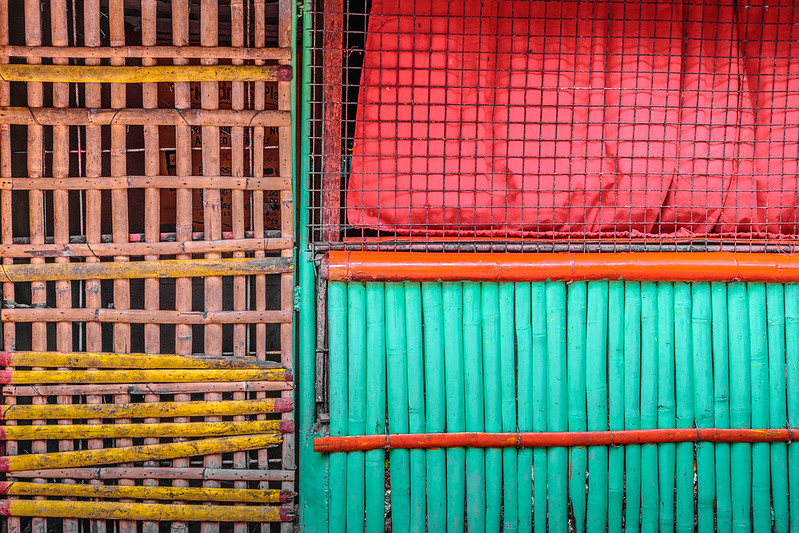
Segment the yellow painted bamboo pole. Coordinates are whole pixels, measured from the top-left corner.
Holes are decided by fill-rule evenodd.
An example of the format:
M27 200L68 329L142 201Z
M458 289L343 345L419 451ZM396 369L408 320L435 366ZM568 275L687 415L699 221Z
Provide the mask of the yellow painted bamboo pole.
M215 188L237 190L248 190L291 191L291 179L282 177L239 177L217 176L164 176L87 177L50 178L45 181L37 178L17 177L0 178L0 190L62 190L127 189L150 188L188 189L196 189Z
M194 355L144 354L88 353L31 352L0 352L0 366L13 367L77 368L119 369L280 369L276 362L258 360L253 357L233 357Z
M284 273L293 271L293 261L287 257L269 257L267 258L237 258L174 260L91 263L80 262L31 264L0 265L0 282L17 282L74 280L81 279L129 279L228 276Z
M294 388L292 382L251 381L249 382L216 382L194 383L151 383L147 384L135 383L103 384L67 384L45 385L6 385L2 387L2 396L60 396L116 394L184 394L218 392L257 392L290 390Z
M241 82L259 82L291 81L292 71L290 67L274 65L264 66L242 65L202 65L111 66L55 65L27 64L0 64L0 77L2 81L25 82L100 83L144 83L236 81Z
M269 434L214 438L166 444L146 445L104 449L95 449L0 457L0 472L13 472L19 470L67 468L109 464L128 463L139 461L152 461L267 448L279 445L282 441L281 435Z
M150 125L173 126L281 127L290 125L290 115L289 111L268 110L190 109L163 108L157 109L129 108L66 108L12 107L0 107L0 124L39 125L43 126L54 125L96 126L111 125Z
M41 371L7 370L0 371L0 384L25 384L108 383L128 383L135 382L146 383L212 382L235 381L286 381L291 379L290 374L282 368L267 368L265 369L157 369L135 370L131 369L121 370L45 370Z
M22 57L63 58L90 58L94 59L117 58L207 58L253 60L270 60L291 59L291 48L218 47L184 46L113 46L99 47L25 46L5 45L0 47L0 56Z
M0 419L9 420L78 419L129 418L165 418L203 416L229 416L283 412L290 412L294 404L290 400L268 398L253 400L207 401L113 404L87 404L7 405L0 407Z
M268 420L264 421L235 421L141 424L63 425L28 425L0 426L0 440L36 440L61 439L142 438L154 437L161 438L214 437L241 435L248 435L268 433L285 433L293 431L293 423L289 420Z
M19 516L106 519L128 520L173 521L189 522L193 521L212 522L263 522L290 521L294 519L293 507L253 506L225 506L181 505L106 502L62 501L46 500L7 500L0 503L0 516Z
M74 497L91 498L142 499L217 502L278 503L284 503L293 499L293 493L275 489L270 490L192 487L169 487L123 486L50 483L36 483L13 481L11 482L0 482L0 495L14 496Z
M280 482L294 479L294 470L281 470L273 469L265 470L247 469L220 469L200 467L108 467L101 466L95 467L15 471L12 477L30 479L68 479L107 480L130 479L157 479L172 480L177 479L186 480L253 481L265 482L272 481Z

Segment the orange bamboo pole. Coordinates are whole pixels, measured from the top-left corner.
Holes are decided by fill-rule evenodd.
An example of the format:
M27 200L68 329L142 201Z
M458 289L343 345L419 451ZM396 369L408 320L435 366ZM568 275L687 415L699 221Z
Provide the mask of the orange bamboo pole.
M76 47L40 46L10 46L4 43L0 48L0 56L9 57L70 58L105 59L116 58L174 58L195 59L206 58L248 60L270 60L289 59L291 55L290 48L212 47L188 46L110 46L102 47L98 46Z
M221 109L212 110L206 109L148 109L115 107L110 109L94 108L46 108L39 106L29 107L0 107L0 124L15 124L32 126L65 125L94 125L105 126L110 125L127 126L131 125L194 126L244 126L277 127L288 125L290 120L289 112L273 110L250 110L236 111Z
M92 83L160 83L187 81L211 82L226 81L265 81L269 82L291 80L292 70L279 66L234 66L230 65L196 66L192 65L180 66L103 66L0 64L0 79L11 82ZM62 61L66 58L55 58L55 61ZM111 59L121 59L115 56Z
M188 312L163 310L155 311L128 309L89 309L16 308L0 310L0 320L14 322L37 322L41 323L67 321L78 322L145 323L155 322L169 324L192 325L250 323L260 324L288 322L292 320L292 311L275 310L263 311L242 311Z
M21 177L6 177L0 178L0 190L54 190L59 191L101 189L133 189L137 188L174 189L200 189L212 187L221 189L244 190L291 190L291 177L259 177L197 176L170 176L158 175L156 169L155 174L142 176L106 177L68 177L62 178L56 177L45 181ZM151 124L151 128L157 127Z

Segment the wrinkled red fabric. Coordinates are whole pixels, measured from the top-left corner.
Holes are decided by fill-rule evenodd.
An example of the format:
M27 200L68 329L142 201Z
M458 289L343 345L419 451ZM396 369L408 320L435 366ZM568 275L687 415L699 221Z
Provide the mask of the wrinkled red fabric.
M532 234L707 234L795 235L799 224L799 0L755 1L736 8L729 0L685 2L566 2L495 0L442 2L437 0L374 0L369 21L347 198L348 222L354 226L417 234L527 235Z

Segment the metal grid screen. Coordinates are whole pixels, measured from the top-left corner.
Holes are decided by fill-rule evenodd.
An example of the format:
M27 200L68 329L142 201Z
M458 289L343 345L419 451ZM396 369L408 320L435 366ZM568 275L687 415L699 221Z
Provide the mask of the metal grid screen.
M790 0L740 3L729 0L697 2L532 2L525 0L485 0L477 2L418 0L316 0L314 4L312 140L315 156L312 167L311 240L315 249L526 250L682 250L795 251L799 222L799 4Z

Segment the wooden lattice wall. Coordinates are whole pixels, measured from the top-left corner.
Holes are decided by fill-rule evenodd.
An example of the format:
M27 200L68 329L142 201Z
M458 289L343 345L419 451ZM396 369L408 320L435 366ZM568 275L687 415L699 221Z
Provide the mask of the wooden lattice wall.
M2 262L2 409L4 447L0 505L9 533L55 531L165 531L247 531L291 528L294 492L292 350L294 221L292 196L291 117L292 0L0 0L0 255Z

